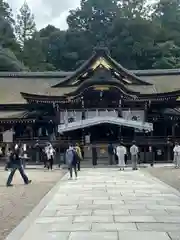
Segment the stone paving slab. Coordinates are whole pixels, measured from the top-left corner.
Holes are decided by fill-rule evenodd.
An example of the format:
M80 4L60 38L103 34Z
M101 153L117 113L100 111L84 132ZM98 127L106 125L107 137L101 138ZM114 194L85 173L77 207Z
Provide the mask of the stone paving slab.
M172 240L180 240L180 232L169 232L168 234Z
M115 169L91 169L85 168L79 173L78 180L68 181L68 175L64 177L57 188L55 193L43 208L39 215L32 221L28 230L22 234L21 238L14 237L13 240L47 239L49 240L53 239L70 240L79 240L83 239L90 240L102 239L115 240L137 240L141 239L152 240L180 240L180 194L176 192L170 187L153 178L142 171L133 171L126 169L123 173Z

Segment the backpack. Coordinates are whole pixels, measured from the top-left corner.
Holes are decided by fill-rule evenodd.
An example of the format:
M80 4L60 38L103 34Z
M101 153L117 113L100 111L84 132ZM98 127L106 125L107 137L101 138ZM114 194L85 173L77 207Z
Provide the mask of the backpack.
M75 165L80 161L80 158L77 152L75 151L77 150L73 150L73 155L74 155L72 164Z

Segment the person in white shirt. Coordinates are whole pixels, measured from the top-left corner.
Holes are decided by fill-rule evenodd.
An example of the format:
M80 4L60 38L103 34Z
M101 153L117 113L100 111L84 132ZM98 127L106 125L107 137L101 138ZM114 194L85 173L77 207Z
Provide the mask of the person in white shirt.
M48 170L51 169L52 171L53 167L54 157L55 151L53 147L50 143L47 144L49 145L45 147L45 150L47 157L48 164L47 165Z
M175 168L180 168L180 147L179 142L178 144L176 141L175 146L173 150L174 154L174 160Z
M132 170L137 170L138 168L137 169L138 155L139 151L137 146L136 145L135 141L133 141L133 145L131 146L130 151L132 163Z
M121 142L120 145L116 147L116 152L118 159L118 167L119 165L121 171L121 169L124 170L125 166L125 156L127 153L126 147L123 146Z

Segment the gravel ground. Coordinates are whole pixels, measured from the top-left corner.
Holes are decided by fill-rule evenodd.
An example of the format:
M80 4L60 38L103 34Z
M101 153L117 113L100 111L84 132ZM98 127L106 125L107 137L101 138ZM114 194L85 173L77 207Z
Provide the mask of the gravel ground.
M7 188L5 185L7 177L9 173L4 171L0 167L0 240L4 240L7 235L23 220L23 218L27 216L40 201L51 189L61 178L65 174L65 170L57 170L50 172L44 171L43 169L31 170L25 170L29 177L33 181L31 185L26 186L24 185L20 176L19 172L16 173L13 182L14 186L11 188Z
M180 191L180 169L176 169L172 167L160 167L158 168L147 168L143 170L148 172L155 177L159 179L167 184L171 186L179 191Z

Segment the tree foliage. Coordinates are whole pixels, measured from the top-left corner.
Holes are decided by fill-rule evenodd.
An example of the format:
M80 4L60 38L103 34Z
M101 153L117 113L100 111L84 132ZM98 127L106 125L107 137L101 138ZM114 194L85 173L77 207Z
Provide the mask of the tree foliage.
M34 19L34 15L32 14L30 9L27 3L28 2L24 2L24 3L21 8L20 7L19 13L17 16L17 20L15 29L16 31L17 37L19 42L23 49L27 40L29 40L33 35L36 29L36 25Z
M180 68L180 0L157 0L156 2L147 0L81 0L80 7L69 12L69 16L67 18L68 28L65 32L56 27L50 25L36 32L34 18L26 2L24 3L16 20L16 36L14 33L14 21L11 10L5 0L0 0L0 41L1 49L3 48L7 51L12 51L16 56L13 61L22 62L32 71L63 70L73 70L90 57L94 48L99 45L104 45L109 48L112 56L125 67L130 69L175 68Z
M24 71L28 71L28 68L25 67L23 63L19 61L11 50L4 48L0 47L0 71L8 71L15 72Z

